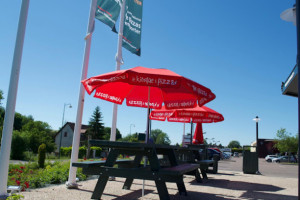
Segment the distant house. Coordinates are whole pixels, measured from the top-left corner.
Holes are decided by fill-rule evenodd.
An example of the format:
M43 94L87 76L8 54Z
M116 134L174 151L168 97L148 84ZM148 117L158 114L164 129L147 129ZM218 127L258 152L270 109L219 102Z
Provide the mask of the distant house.
M263 158L267 156L268 155L273 155L279 153L278 149L274 147L275 143L276 143L275 140L271 139L258 139L259 156L259 158ZM256 141L255 141L251 143L251 146L256 146Z
M60 138L62 138L61 143L61 147L68 147L72 146L74 131L75 123L68 122L56 133L55 138L55 143L57 147L58 148L54 151L58 154L60 142ZM86 136L85 134L88 128L88 125L82 125L81 129L80 144L81 146L86 140Z

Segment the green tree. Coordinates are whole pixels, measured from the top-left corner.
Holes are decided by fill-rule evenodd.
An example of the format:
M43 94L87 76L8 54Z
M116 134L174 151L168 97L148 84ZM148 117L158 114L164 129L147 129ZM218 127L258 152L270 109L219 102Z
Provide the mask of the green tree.
M298 135L294 136L291 135L291 133L286 132L286 129L282 128L281 129L277 131L277 138L274 140L276 140L276 144L273 146L275 147L282 153L286 152L291 153L296 153L298 149Z
M241 148L241 146L239 142L235 140L231 141L228 145L228 148Z
M99 106L97 106L94 111L92 117L90 118L88 132L87 130L88 135L91 135L93 139L99 139L103 140L104 138L104 126L102 122L102 112L101 114Z
M99 106L97 106L94 111L92 117L90 118L89 125L87 132L88 138L87 144L88 148L86 153L86 157L89 158L90 156L90 147L91 147L88 141L92 139L97 139L104 140L104 126L102 122L102 114L101 114Z
M18 160L23 160L25 156L24 157L24 152L25 152L27 148L26 143L24 138L19 131L13 131L12 140L11 153L10 155L11 159Z
M156 130L151 130L151 134L150 138L152 138L153 142L156 144L170 144L171 142L168 135L161 130L159 129L154 129Z
M109 127L104 127L104 140L110 140L111 130L111 128ZM118 140L122 138L122 136L119 130L117 128L116 131L116 140Z
M3 96L3 92L4 91L0 90L0 105L3 103L1 101L5 98Z
M26 141L29 150L34 151L32 152L36 153L38 152L38 148L43 142L46 146L47 153L48 152L53 152L55 148L55 145L54 140L51 136L52 132L53 132L49 124L45 122L37 121L30 121L22 127L22 129L21 133L24 138Z
M138 133L132 133L134 134L129 134L124 137L120 139L120 141L129 142L139 142L138 139Z
M2 127L4 122L5 109L4 108L0 106L0 127Z

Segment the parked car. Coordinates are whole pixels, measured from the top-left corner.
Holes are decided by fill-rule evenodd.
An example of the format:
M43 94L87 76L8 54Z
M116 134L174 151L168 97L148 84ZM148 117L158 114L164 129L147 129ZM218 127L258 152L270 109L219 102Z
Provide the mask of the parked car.
M207 149L209 149L215 150L215 151L219 152L220 159L223 159L224 158L223 154L221 150L217 148L211 148L213 147Z
M271 161L275 158L278 158L278 156L274 155L267 155L265 158L266 161L269 162L273 162Z
M230 159L231 157L231 152L222 152L224 160L225 159Z
M216 150L208 148L207 150L208 158L209 159L213 159L213 155L218 155L220 159L221 157L221 153Z
M239 153L238 152L234 152L233 155L235 157L239 157Z
M296 162L296 159L295 161L294 157L291 156L289 161L289 157L287 156L281 156L277 158L273 158L272 161L273 162L279 163L282 162Z

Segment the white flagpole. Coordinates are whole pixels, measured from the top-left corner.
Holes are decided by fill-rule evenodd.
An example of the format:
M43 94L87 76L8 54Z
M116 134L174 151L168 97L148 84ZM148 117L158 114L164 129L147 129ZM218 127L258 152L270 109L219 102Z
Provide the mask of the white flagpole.
M29 4L30 0L23 0L22 2L19 20L17 35L16 40L13 60L9 88L7 100L6 109L3 128L1 145L0 156L0 199L7 197L7 187L8 171L10 155L12 136L13 127L17 94L19 78L21 62L22 58L23 47L25 35L26 25L28 13Z
M76 167L72 167L72 163L78 161L78 156L80 139L82 120L84 101L85 91L83 86L80 81L80 89L78 103L76 121L74 131L72 146L72 150L70 166L68 182L67 180L66 184L67 188L71 189L72 188L77 188L78 186L76 183L76 173L77 169ZM87 74L89 61L90 49L91 45L92 33L94 29L95 15L96 10L97 0L91 0L90 12L87 32L87 36L85 38L86 42L85 43L84 58L83 62L81 80L83 80L87 78Z
M122 52L122 42L123 34L124 22L125 6L126 0L123 0L122 6L121 9L121 14L119 26L118 45L117 53L116 58L117 63L116 64L116 71L120 70L120 67L122 63L123 65ZM113 110L112 125L110 139L110 141L115 141L116 139L116 132L117 116L118 106L117 104L113 104Z

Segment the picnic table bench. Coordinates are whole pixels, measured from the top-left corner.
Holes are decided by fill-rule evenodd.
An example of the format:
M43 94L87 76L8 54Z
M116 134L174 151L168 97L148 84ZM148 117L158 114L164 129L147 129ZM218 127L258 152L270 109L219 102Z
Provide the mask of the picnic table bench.
M98 161L89 161L73 162L72 165L73 167L77 167L82 168L82 173L88 175L99 175L100 172L99 169L100 166L104 166L106 161L107 160L102 160ZM129 159L118 159L120 160L116 160L115 163L116 164L121 168L124 167L131 167L129 166L133 165L133 160Z
M127 178L122 189L130 189L131 186L134 179L152 180L155 181L159 196L161 200L168 200L170 199L166 185L166 182L176 182L179 193L187 195L186 189L183 180L183 174L195 170L199 168L199 164L190 163L178 164L174 150L174 146L166 145L160 145L140 143L119 142L95 140L90 140L90 144L94 146L98 146L110 148L110 151L105 162L92 161L86 164L76 162L71 165L77 167L82 167L84 173L96 175L95 174L100 175L92 195L92 199L100 199L107 183L109 176L122 177ZM168 157L171 166L161 166L157 154L162 154ZM117 160L117 157L121 154L123 154L135 156L134 159L129 161ZM149 165L141 165L141 161L144 156L147 157ZM113 166L118 163L118 168Z

